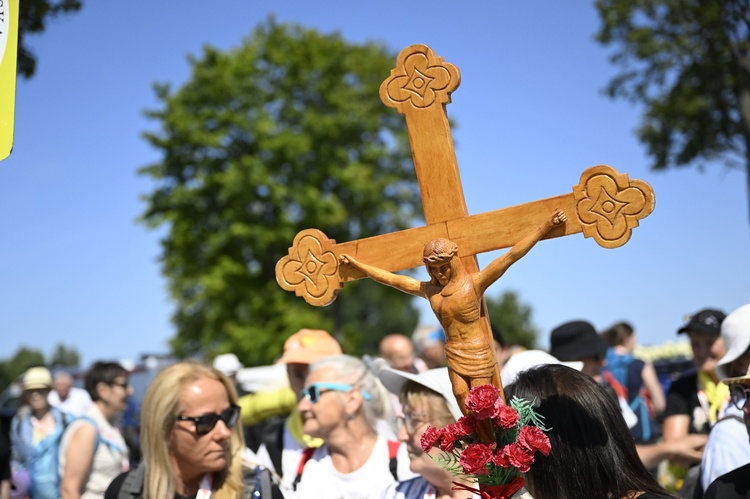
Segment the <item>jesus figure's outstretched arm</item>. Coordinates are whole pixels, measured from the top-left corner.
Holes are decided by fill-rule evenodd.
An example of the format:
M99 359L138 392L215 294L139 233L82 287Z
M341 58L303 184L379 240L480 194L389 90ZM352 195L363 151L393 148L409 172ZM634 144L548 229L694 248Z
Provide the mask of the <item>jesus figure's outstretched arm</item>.
M417 296L426 297L424 287L425 283L411 277L392 273L388 271L363 263L346 254L342 254L339 259L342 263L347 264L363 272L370 278L382 284L387 285L406 293Z
M542 239L552 227L563 223L567 220L567 216L563 210L559 210L543 224L537 229L519 241L504 254L494 260L483 270L476 274L475 281L477 289L480 294L484 293L488 287L502 276L510 266L528 253L534 245Z

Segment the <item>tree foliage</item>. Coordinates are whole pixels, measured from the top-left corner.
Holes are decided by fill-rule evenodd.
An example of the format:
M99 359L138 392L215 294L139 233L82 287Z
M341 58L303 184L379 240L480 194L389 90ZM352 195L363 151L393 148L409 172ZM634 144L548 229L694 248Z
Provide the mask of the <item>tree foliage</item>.
M161 261L176 308L172 318L178 332L171 345L179 356L233 351L248 365L268 363L280 353L284 339L301 327L335 330L347 348L370 348L381 336L395 330L411 331L419 315L407 296L381 286L358 283L348 284L331 307L315 308L280 288L275 280L275 263L286 254L298 230L316 226L332 239L346 241L403 229L419 214L420 205L403 118L379 102L379 86L395 63L396 57L378 44L350 44L336 34L328 35L294 25L282 25L270 19L256 28L240 47L224 52L206 46L200 56L191 58L192 77L177 91L166 85L155 85L162 108L147 113L161 128L144 136L161 153L162 159L140 171L155 181L155 189L144 197L147 206L142 218L150 227L166 226Z
M729 0L718 2L708 2L697 0L597 0L596 5L603 23L596 39L602 44L616 46L611 61L623 69L606 88L610 96L626 98L643 104L645 112L638 134L653 159L653 168L657 169L722 160L728 165L750 169L750 0Z
M62 14L79 11L82 5L81 0L20 0L19 5L18 55L17 60L17 74L27 79L32 77L36 70L36 57L26 42L26 35L44 31L47 21Z
M530 349L535 347L539 333L532 323L532 308L528 305L522 303L517 293L513 291L507 291L496 297L486 296L487 310L490 322L493 326L498 327L508 345L519 345Z
M63 343L58 343L54 350L49 363L53 367L79 367L80 363L80 356L77 350L73 347L66 347Z
M32 367L45 365L45 361L43 353L39 350L25 347L20 347L10 359L0 361L0 389L4 388L29 368Z

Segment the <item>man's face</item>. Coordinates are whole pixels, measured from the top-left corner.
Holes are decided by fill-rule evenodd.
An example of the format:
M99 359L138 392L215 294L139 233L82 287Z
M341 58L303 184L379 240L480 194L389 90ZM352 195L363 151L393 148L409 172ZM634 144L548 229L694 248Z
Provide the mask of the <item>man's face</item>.
M60 400L66 400L70 392L71 386L71 380L64 378L54 380L54 390L58 393Z
M428 272L441 286L445 286L450 280L452 276L451 260L435 262L430 262L426 264Z

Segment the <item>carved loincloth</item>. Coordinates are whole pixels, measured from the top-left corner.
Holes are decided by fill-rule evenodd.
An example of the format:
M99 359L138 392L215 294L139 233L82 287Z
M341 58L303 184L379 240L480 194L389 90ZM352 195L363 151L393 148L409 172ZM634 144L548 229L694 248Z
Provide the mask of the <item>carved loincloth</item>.
M448 340L445 345L446 361L449 368L455 373L464 377L473 378L484 378L491 379L495 372L497 362L492 351L485 341L478 339L471 341L464 341Z

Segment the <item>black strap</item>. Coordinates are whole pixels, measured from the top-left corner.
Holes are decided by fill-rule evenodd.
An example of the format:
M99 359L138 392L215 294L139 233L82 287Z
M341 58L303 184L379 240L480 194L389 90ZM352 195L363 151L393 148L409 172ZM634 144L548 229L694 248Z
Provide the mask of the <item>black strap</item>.
M286 418L274 418L262 426L261 441L265 446L277 475L283 475L282 464L283 441L283 437L286 420Z

